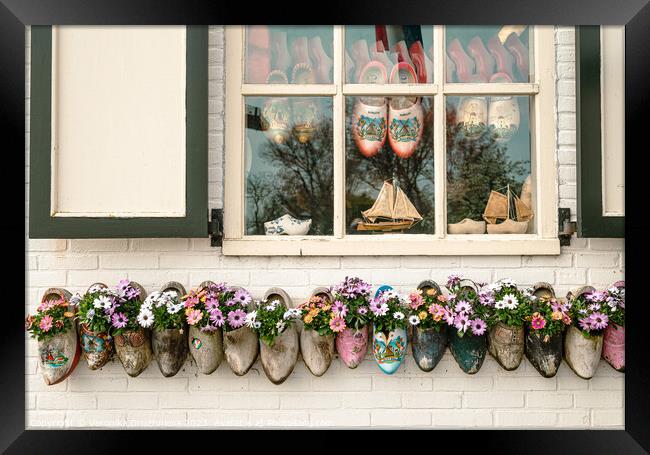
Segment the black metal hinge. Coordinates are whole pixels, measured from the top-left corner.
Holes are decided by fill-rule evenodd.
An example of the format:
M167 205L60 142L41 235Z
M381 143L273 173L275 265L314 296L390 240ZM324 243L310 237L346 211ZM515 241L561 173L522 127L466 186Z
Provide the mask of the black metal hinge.
M210 218L208 221L208 233L210 237L211 242L211 246L216 247L222 246L223 236L223 209L210 209Z
M560 241L560 246L570 246L571 239L572 235L576 232L577 224L575 221L571 221L571 214L569 208L558 208L558 220L559 226L558 237Z

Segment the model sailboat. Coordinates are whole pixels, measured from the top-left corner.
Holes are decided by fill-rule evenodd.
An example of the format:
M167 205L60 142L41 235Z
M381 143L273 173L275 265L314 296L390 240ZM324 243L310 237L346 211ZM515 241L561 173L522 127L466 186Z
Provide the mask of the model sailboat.
M385 181L374 204L368 209L362 212L364 220L357 225L357 230L362 231L388 231L409 229L422 219L422 217L403 191L397 186Z
M533 213L530 207L525 203L515 194L511 190L508 184L506 194L503 194L493 190L491 192L484 212L483 217L488 224L487 229L488 234L522 234L526 233L528 226L528 221L533 218ZM497 221L502 221L498 225Z

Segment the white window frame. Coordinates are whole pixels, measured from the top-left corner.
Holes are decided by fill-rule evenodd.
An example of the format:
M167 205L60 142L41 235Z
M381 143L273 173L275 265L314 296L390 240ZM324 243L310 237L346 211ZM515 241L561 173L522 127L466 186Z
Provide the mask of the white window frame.
M560 253L557 221L558 189L556 153L555 70L554 26L536 26L530 28L534 45L534 81L527 83L446 83L444 61L445 44L444 27L434 26L434 84L377 85L344 83L343 55L345 42L343 25L333 27L334 69L332 84L244 84L244 26L226 26L226 77L224 227L223 254L260 256L275 255L300 256L387 255L556 255ZM334 189L334 236L269 236L244 234L245 201L244 158L245 114L244 100L246 96L288 95L333 97ZM434 96L435 234L395 234L346 236L345 221L345 96L354 95L396 95ZM445 95L468 95L472 94L490 95L497 94L531 95L531 173L534 184L533 193L536 234L511 235L446 235L446 190Z

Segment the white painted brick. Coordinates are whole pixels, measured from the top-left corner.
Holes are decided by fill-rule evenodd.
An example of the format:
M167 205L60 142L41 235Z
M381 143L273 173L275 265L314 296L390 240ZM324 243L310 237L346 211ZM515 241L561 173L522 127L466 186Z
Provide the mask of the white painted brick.
M576 166L559 166L559 180L560 184L567 184L576 183Z
M127 390L127 381L126 377L97 377L97 375L89 376L81 376L74 374L69 378L70 386L70 390L73 392L100 392L98 393L125 391Z
M558 393L554 391L552 392L526 392L526 406L533 408L568 408L572 406L573 400L572 394L568 393Z
M98 264L98 260L97 256L44 256L39 257L39 268L47 270L63 270L96 269Z
M97 270L72 270L68 272L68 285L81 287L85 290L92 284L96 282L101 282L110 287L114 287L120 280L125 278L127 274L121 270L104 270L101 269Z
M560 186L560 190L559 194L560 198L571 198L575 197L576 191L576 186L577 185L566 182L564 184Z
M576 144L576 132L571 130L567 130L565 131L561 131L558 136L558 144L561 145L566 145L575 146Z
M624 426L624 409L611 409L605 410L595 409L591 411L592 413L592 423L593 427L597 427Z
M445 410L433 409L432 412L434 427L466 428L471 427L484 428L491 427L493 423L492 410L478 410L474 409L470 412L463 410Z
M153 392L170 391L184 391L188 390L188 378L179 377L177 376L168 378L162 377L147 377L142 375L134 378L130 377L129 376L127 390L130 392L136 392L149 391ZM157 364L152 366L157 368Z
M521 267L521 256L467 256L462 258L463 267L470 268L474 267L479 268L500 268Z
M589 281L591 284L600 288L611 286L614 282L625 279L625 275L623 269L617 268L611 268L607 269L590 269L589 274Z
M187 413L183 411L164 411L158 410L152 411L140 410L128 412L126 418L127 422L127 426L140 428L149 427L182 426L186 425L187 419Z
M398 392L384 392L380 393L374 392L345 392L341 394L343 407L348 408L367 409L376 408L397 408L401 407L401 394Z
M433 380L433 390L438 391L487 391L492 389L493 385L493 377L483 377L471 376L466 378L435 377Z
M469 392L463 393L463 397L462 399L464 408L519 408L524 406L524 394L521 392L515 392L509 391L507 392Z
M402 406L405 408L461 408L461 392L409 392L402 395Z
M147 291L149 293L159 289L162 286L170 281L176 281L184 285L187 290L189 282L189 272L178 270L138 270L129 273L129 279L137 282L143 286Z
M258 410L250 412L250 425L257 427L305 427L309 426L310 419L308 411L292 411L288 410L276 411L256 411Z
M309 274L307 271L295 269L284 269L280 270L275 270L251 271L251 281L259 285L269 286L283 286L287 285L294 286L303 286L309 284Z
M281 407L283 409L328 409L341 407L342 401L341 396L328 393L291 393L287 394L283 394L280 399Z
M589 241L589 248L592 250L616 251L620 251L624 250L625 244L625 240L620 238L590 238Z
M578 391L574 393L575 405L576 408L619 408L623 406L623 391L617 391L609 390L607 391Z
M132 239L130 242L130 249L137 251L181 251L188 250L189 246L189 239L173 238L142 238L138 239Z
M523 267L552 267L556 268L571 267L572 263L572 254L562 254L558 256L523 256ZM529 273L533 273L532 271ZM536 270L534 273L536 274Z
M249 425L249 417L248 412L240 411L194 411L190 410L188 413L188 424L193 427L203 427L207 428L220 427L240 427Z
M325 376L314 378L312 381L312 390L317 391L371 391L371 377L349 377L349 376L333 377L325 374Z
M370 426L371 423L370 412L366 411L336 410L329 410L325 411L314 411L310 412L310 424L315 427L320 426L341 428L356 427L365 427Z
M557 284L567 284L571 285L582 284L586 283L586 279L587 269L570 268L572 269L561 269L557 271Z
M30 271L26 278L27 285L31 287L40 287L44 288L65 286L67 273L63 270L51 271L45 271L40 270L36 271Z
M204 281L209 280L217 282L235 283L240 286L245 287L250 284L250 272L247 270L218 270L213 269L209 270L193 271L189 273L189 279L190 287L195 287Z
M27 251L37 252L58 251L64 251L67 246L67 241L64 239L27 239L26 245Z
M575 62L575 50L574 46L558 46L556 50L556 58L558 62Z
M48 410L72 410L95 409L97 406L97 399L95 396L88 394L66 393L42 393L37 395L37 405L39 409Z
M558 124L561 129L570 130L576 130L576 115L572 113L560 113L558 116Z
M556 381L555 377L551 378L545 378L541 376L523 377L515 372L511 372L515 375L508 377L496 377L495 388L497 390L522 390L526 391L531 390L556 390Z
M42 411L38 410L27 414L27 421L26 423L28 428L61 428L64 426L65 418L65 412L61 411Z
M536 427L540 428L544 427L553 426L557 423L557 415L555 412L535 411L515 411L495 410L495 418L497 426L512 427Z
M571 149L564 149L558 151L558 163L562 165L576 165L576 154L575 150ZM574 191L572 194L576 194ZM560 191L562 188L560 186Z
M162 409L212 409L219 408L220 400L220 395L212 393L203 393L197 394L174 392L164 392L158 394L160 407Z
M126 426L126 412L115 410L97 410L93 411L84 411L66 412L65 428L103 428L108 429L116 427L122 427Z
M431 412L408 410L377 410L371 412L371 424L374 426L393 426L403 428L430 426L432 422Z
M617 266L619 261L619 253L597 253L593 254L587 253L578 253L576 256L576 266L581 267L608 268Z
M108 269L153 269L158 267L158 257L155 255L147 254L135 254L108 255L102 255L100 258L100 267Z
M624 374L620 374L620 377L593 377L589 382L590 386L592 390L615 390L620 391L624 390L625 379Z
M244 409L278 409L280 406L280 400L277 394L273 394L264 392L250 392L239 393L221 393L221 408L226 409L235 409L239 410Z
M556 31L556 38L557 44L564 45L573 45L575 42L575 29L572 27L563 27Z
M495 279L511 278L520 286L528 286L540 281L553 283L554 279L554 270L546 268L535 270L535 273L531 273L530 270L523 268L517 269L497 269L495 272Z
M156 409L159 407L158 392L146 393L137 393L129 392L127 393L117 393L105 394L99 397L98 406L99 409Z
M128 248L128 239L72 239L70 245L70 252L82 253L89 252L111 252L126 251Z
M557 425L561 428L587 428L590 424L590 419L589 410L580 409L582 410L563 410L560 412L558 412L558 420Z
M557 66L557 72L559 77L565 79L575 79L575 64L571 62L560 62Z
M375 375L372 379L373 391L430 391L433 387L433 382L431 378L423 377L386 376L382 376Z

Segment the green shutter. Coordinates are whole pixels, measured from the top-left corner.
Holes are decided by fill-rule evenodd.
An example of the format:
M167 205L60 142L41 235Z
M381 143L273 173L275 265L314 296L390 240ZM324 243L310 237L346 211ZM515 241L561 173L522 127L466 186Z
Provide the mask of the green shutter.
M600 67L600 26L578 26L576 30L576 86L577 108L577 172L578 196L577 204L578 236L583 237L624 237L625 217L607 217L602 215L602 169Z
M52 35L50 26L32 26L31 31L30 164L29 232L30 238L118 238L141 237L207 237L208 198L207 193L207 138L208 78L207 70L208 26L187 26L186 78L186 217L163 218L147 217L137 218L51 217L50 197L51 183L51 86L52 64Z

